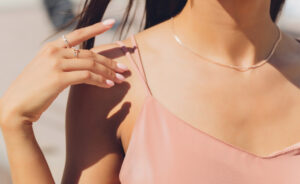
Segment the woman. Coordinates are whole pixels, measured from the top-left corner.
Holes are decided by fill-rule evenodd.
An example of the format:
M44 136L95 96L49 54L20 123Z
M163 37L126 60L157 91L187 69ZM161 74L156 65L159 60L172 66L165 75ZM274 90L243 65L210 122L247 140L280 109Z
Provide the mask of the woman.
M150 184L212 183L235 184L266 183L279 184L286 183L293 184L300 183L299 171L300 167L300 123L298 113L300 109L300 69L299 56L300 47L296 40L280 31L274 22L284 1L271 0L201 0L173 1L146 1L146 30L120 42L93 47L93 37L111 28L114 22L112 19L76 31L59 40L47 44L1 98L1 126L5 139L14 183L54 183L46 162L33 134L32 123L38 120L40 116L62 90L71 85L66 116L67 154L65 170L62 183L101 183ZM84 27L100 20L109 1L92 1L86 4L78 28ZM86 49L78 50L69 48L89 39L82 46Z

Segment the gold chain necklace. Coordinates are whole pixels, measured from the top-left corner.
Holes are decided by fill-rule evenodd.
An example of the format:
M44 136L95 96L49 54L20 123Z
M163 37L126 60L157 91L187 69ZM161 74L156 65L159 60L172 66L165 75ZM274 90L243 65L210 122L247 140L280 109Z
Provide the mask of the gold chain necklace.
M183 47L189 50L193 53L199 57L200 57L207 61L224 67L228 67L242 72L247 71L251 69L254 69L263 65L264 64L271 58L279 44L282 38L282 33L278 26L276 24L276 27L278 31L278 38L274 44L271 51L267 57L263 60L259 62L256 64L248 66L243 66L227 64L222 63L210 60L202 56L196 51L182 43L182 42L179 38L175 33L174 26L174 19L173 17L171 18L172 24L172 33L177 43Z

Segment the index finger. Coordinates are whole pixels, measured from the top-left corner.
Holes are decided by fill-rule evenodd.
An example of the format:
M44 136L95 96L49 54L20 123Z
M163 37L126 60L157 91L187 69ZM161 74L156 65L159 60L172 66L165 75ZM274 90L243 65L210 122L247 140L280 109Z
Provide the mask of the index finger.
M65 36L68 42L70 47L76 46L77 45L98 35L108 30L114 25L115 21L115 19L108 19L101 22L94 24L93 25L78 29L66 35ZM59 40L54 41L54 45L59 46L57 47L62 47L66 48L68 46L62 38L58 39Z

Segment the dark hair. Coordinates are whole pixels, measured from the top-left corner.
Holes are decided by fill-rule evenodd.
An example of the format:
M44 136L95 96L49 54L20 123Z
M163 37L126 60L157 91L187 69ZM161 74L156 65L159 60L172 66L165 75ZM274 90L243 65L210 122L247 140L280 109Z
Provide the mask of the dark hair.
M181 11L186 4L187 0L146 0L144 16L145 20L144 29L148 28L164 21L174 16ZM76 29L88 26L101 21L107 7L111 0L85 0L82 12L75 18L79 20ZM270 15L273 21L275 22L286 0L271 0L270 11ZM120 39L124 33L125 25L127 24L131 10L133 6L134 0L129 0L125 13L123 17L122 22L118 30L120 31ZM81 47L85 49L91 49L94 45L95 37L81 44ZM133 21L133 19L131 19L127 28L127 33L129 28Z

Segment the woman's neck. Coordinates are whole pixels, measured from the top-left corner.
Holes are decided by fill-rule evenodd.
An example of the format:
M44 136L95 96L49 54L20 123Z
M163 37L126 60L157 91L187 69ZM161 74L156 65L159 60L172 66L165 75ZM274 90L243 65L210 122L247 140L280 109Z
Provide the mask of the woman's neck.
M255 64L267 57L278 37L278 31L275 24L272 21L269 14L270 0L193 0L189 0L182 12L174 19L174 30L184 44L187 45L195 50L199 50L199 54L200 54L209 59L227 64L247 66Z

